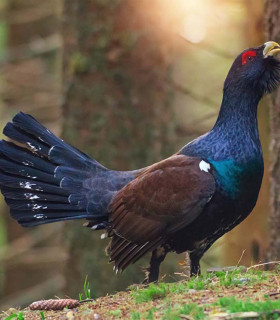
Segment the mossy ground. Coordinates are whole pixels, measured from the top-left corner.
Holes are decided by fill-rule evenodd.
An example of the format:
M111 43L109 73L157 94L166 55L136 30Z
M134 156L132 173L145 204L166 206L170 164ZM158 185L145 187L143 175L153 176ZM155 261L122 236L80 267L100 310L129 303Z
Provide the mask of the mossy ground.
M280 319L280 273L279 269L272 271L263 271L252 269L245 271L241 269L235 269L231 271L220 271L211 273L185 281L181 281L174 283L166 283L152 284L148 286L133 286L125 292L119 292L114 295L99 298L92 302L82 304L77 309L58 311L46 311L42 312L25 309L20 311L12 310L1 314L1 319L18 319L22 320L57 319L88 320L93 319L97 320L110 319L164 319L168 320L183 319L235 319L239 318L246 319Z

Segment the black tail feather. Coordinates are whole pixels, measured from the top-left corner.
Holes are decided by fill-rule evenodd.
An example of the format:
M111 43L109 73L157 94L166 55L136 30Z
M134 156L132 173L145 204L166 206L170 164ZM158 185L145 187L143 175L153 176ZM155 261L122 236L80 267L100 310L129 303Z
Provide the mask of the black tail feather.
M0 170L6 173L32 179L33 180L44 182L57 185L60 185L60 180L56 177L55 176L45 172L30 167L26 168L26 166L18 164L18 163L3 158L1 159L0 157Z
M21 143L26 145L28 147L35 153L39 153L47 158L49 150L49 146L44 143L45 142L39 141L30 134L26 133L22 130L19 128L15 127L13 123L9 122L5 127L3 133L8 137L13 140Z
M27 167L34 167L39 170L49 173L53 175L56 168L56 165L40 157L39 157L28 150L20 147L12 143L8 142L4 140L0 140L0 154L2 154L2 159L4 155L4 157L12 161L22 164Z
M65 203L69 203L69 197L61 195L45 193L33 191L28 191L24 189L18 190L20 189L15 189L7 187L1 187L1 191L7 200L8 199L27 201L35 200L38 202L50 202Z
M58 214L57 210L50 212L47 214L43 211L30 214L30 211L16 210L11 209L13 210L10 210L11 217L12 217L18 221L22 226L26 227L30 227L56 222L71 220L75 220L79 219L88 218L87 214L82 214L78 212L71 212L71 214L68 213L70 212L63 211Z
M36 191L49 193L68 196L69 195L71 191L69 189L63 188L57 185L45 183L40 181L37 181L31 178L26 178L19 176L11 175L3 173L0 173L0 185L3 186L12 188L17 189L23 189L29 191Z
M18 128L30 134L50 147L58 146L62 148L65 152L71 151L71 157L72 159L74 154L78 159L80 159L84 161L88 160L92 164L98 165L101 169L102 168L106 169L99 163L85 154L73 147L67 144L62 140L54 135L51 131L40 124L36 119L29 115L19 112L13 119L13 125ZM4 133L6 136L5 128ZM61 157L64 154L60 154Z

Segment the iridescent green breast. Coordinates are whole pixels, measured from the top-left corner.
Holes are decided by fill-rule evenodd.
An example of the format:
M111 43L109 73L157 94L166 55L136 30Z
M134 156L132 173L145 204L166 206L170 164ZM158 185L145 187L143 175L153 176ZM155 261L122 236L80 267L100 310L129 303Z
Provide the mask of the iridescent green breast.
M232 159L227 160L217 161L209 161L214 168L214 173L216 180L217 185L221 192L225 194L232 199L236 199L243 195L248 195L257 196L260 188L263 175L263 163L262 159L252 159L244 163L237 163Z

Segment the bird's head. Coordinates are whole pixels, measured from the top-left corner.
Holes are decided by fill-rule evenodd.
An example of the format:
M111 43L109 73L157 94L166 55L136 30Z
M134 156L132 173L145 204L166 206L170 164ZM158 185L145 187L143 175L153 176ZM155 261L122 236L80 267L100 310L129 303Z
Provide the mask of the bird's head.
M239 91L244 89L248 92L249 91L257 95L261 98L265 93L269 93L277 87L280 83L280 61L274 58L274 55L280 51L280 44L270 41L259 47L247 49L237 56L231 68L225 81L224 90L232 88Z

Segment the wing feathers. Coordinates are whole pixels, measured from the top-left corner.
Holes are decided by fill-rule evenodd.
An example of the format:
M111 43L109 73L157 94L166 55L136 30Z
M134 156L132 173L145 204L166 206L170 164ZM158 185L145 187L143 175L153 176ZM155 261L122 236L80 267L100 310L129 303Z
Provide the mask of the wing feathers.
M135 262L146 253L169 239L173 233L189 224L202 212L204 207L214 194L215 190L215 182L214 178L210 172L202 171L199 166L201 159L179 155L175 155L144 170L132 181L119 191L112 201L110 208L110 213L109 220L111 227L108 234L115 234L112 238L118 237L123 240L113 240L111 246L111 260L115 262L115 266L119 269L124 269L130 264Z

